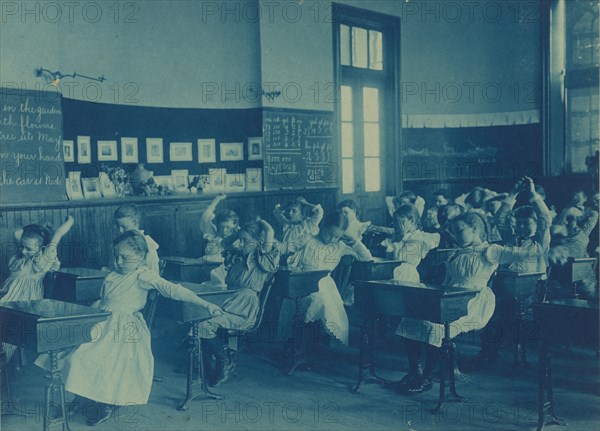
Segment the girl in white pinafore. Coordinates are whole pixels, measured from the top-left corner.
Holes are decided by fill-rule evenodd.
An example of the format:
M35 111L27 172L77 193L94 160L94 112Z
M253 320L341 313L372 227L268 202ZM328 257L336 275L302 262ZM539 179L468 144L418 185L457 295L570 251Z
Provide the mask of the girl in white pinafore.
M371 253L361 242L354 238L349 238L351 246L339 240L344 234L348 224L346 216L340 210L327 215L321 224L319 234L310 238L301 253L300 263L298 269L302 271L327 270L331 271L335 269L343 256L350 255L360 261L368 261L372 259ZM301 312L306 323L320 321L327 333L340 340L343 344L347 345L349 329L348 319L340 293L331 275L327 275L319 281L318 291L306 297L301 300ZM290 299L285 299L281 307L278 332L281 339L286 339L291 336L294 317L294 301Z
M416 282L420 282L420 277L417 268L423 258L425 258L429 251L439 246L440 239L440 235L436 233L427 233L420 230L420 220L418 209L413 204L406 204L399 207L394 214L394 228L397 241L387 239L383 242L386 247L386 251L392 255L393 259L403 261L400 265L394 269L394 279L403 281Z
M105 421L111 416L114 406L147 403L152 385L154 363L152 354L150 333L141 312L146 303L148 291L156 289L163 295L173 299L194 303L207 308L213 316L223 314L219 307L203 300L184 287L166 281L145 265L148 248L144 237L139 231L131 230L120 235L114 242L117 272L111 272L105 279L98 307L112 313L108 320L95 325L91 332L93 340L59 356L59 364L63 369L65 390L100 403L100 414L89 424L96 425ZM38 357L35 364L48 370L50 358L45 354Z
M495 306L495 297L488 285L491 276L497 268L504 248L498 245L490 245L486 242L487 234L487 227L481 215L471 211L456 217L452 222L452 232L460 248L448 259L446 279L443 285L479 290L478 294L468 302L468 314L450 324L450 337L453 338L462 333L480 329L486 326L492 316ZM444 326L433 322L406 317L401 320L396 333L406 339L407 354L409 365L409 373L401 380L401 389L408 394L420 393L432 388L431 376L433 369L437 348L441 347L444 334ZM419 358L423 343L428 345L425 370L421 370Z

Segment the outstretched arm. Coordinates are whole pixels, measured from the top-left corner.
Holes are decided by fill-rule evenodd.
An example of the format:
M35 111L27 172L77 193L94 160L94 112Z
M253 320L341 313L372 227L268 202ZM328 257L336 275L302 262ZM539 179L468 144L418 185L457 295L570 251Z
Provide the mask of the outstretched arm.
M215 215L215 211L218 205L221 201L225 200L227 196L223 193L219 193L211 202L207 208L203 213L201 217L200 224L200 230L205 236L208 235L213 237L216 236L216 228L213 222Z
M71 216L67 216L64 223L55 230L53 235L40 257L36 262L36 270L50 270L54 264L58 262L57 253L57 248L60 241L70 230L74 223L74 218Z

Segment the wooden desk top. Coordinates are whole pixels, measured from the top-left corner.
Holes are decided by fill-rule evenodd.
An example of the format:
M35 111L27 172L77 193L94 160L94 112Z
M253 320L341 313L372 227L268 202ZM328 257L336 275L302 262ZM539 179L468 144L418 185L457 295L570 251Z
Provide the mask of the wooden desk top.
M372 281L357 280L356 284L366 285L364 287L381 289L392 290L401 288L406 291L412 291L418 294L441 296L447 297L452 296L461 296L466 295L470 296L473 292L476 293L480 290L467 288L453 287L448 287L440 285L403 281L391 279L392 280L370 280Z
M104 271L90 268L78 267L70 267L68 268L61 268L57 273L65 274L75 276L82 279L89 278L105 278L109 273L108 271Z
M521 273L504 269L500 270L498 270L496 274L501 277L520 278L534 278L538 279L542 277L544 274L543 272Z
M54 322L62 320L75 320L80 318L95 317L109 317L112 313L100 309L51 299L41 299L43 300L23 301L17 301L0 303L0 308L4 311L10 311L34 318L39 322Z
M200 258L192 258L176 256L166 256L161 258L161 260L171 263L175 263L184 266L196 266L200 265L213 266L218 266L222 264L218 262L208 262Z

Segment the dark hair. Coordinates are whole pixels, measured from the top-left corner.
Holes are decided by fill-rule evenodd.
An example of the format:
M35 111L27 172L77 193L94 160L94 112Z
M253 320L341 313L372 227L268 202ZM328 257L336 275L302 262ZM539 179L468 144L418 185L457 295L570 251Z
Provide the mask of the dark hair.
M447 190L442 188L443 189L439 189L433 193L433 196L442 196L446 199L449 199L448 192Z
M241 231L244 231L248 233L258 241L260 241L261 240L261 236L263 232L263 228L261 224L255 221L252 221L245 224L241 227Z
M222 209L217 212L215 216L215 224L218 226L222 223L229 221L233 221L236 226L239 224L239 218L236 212L232 211L233 210Z
M463 214L464 210L461 205L455 204L450 203L450 204L443 205L438 208L437 216L440 226L444 226L450 221L449 214L452 209L458 209L459 215Z
M397 220L399 218L406 218L415 222L417 228L421 228L421 220L417 208L412 204L404 204L397 209L394 213L394 220Z
M115 219L119 219L127 217L133 218L138 225L138 227L141 223L141 212L138 207L134 204L123 204L115 211L114 216Z
M34 238L40 240L42 246L48 245L50 241L52 233L52 225L49 223L43 225L37 224L31 224L23 227L23 232L20 238Z
M320 228L322 229L330 227L337 227L345 231L348 227L348 219L346 215L339 210L331 212L327 213L320 224Z
M338 204L337 209L340 210L344 207L346 207L351 209L355 211L357 218L360 214L360 209L356 202L351 199L347 199L342 201Z
M120 235L116 237L113 241L113 246L115 247L121 244L124 244L129 247L133 250L140 253L147 254L148 252L148 248L146 240L144 236L138 231L132 231L127 231Z
M482 215L475 211L468 211L452 219L452 224L462 222L471 227L477 227L481 233L480 237L482 241L486 241L489 237L489 227L487 222Z
M537 216L535 211L533 207L528 205L524 206L522 206L514 210L513 213L514 217L517 219L532 218L537 220Z
M404 204L403 200L406 199L412 204L416 202L417 197L415 193L407 190L403 192L399 195L393 198L393 203L395 207L398 207Z
M467 195L465 199L465 203L469 204L473 208L479 209L483 206L485 199L485 193L484 189L480 187L476 187Z
M294 207L298 207L299 208L303 218L306 218L310 216L310 208L302 203L296 200L295 200L288 203L287 208L289 210Z

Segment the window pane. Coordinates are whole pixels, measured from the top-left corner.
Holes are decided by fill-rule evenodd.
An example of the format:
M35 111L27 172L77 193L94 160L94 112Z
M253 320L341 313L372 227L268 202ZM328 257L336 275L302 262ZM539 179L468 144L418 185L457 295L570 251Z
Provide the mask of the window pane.
M354 168L352 159L342 159L342 193L347 194L354 192Z
M350 32L350 27L345 25L340 25L340 60L342 65L350 65L350 51L351 47Z
M593 67L597 67L598 59L598 52L600 49L599 39L598 18L599 9L597 1L581 0L570 0L566 2L566 20L567 26L566 30L567 38L567 69L572 70Z
M353 127L352 123L342 123L342 157L353 157Z
M362 28L352 27L352 66L362 68L367 68L367 64L368 60L367 55L368 52L367 47L367 30Z
M352 106L352 88L348 86L341 86L341 117L342 121L352 121L352 111L353 113Z
M367 157L380 157L380 127L379 123L364 123L364 155Z
M568 155L572 172L587 172L586 158L593 155L599 148L598 132L599 102L599 87L591 87L587 88L571 89L568 94L568 119L567 148L570 150Z
M380 158L365 158L365 192L375 192L380 191L381 187Z
M379 121L379 91L377 88L373 88L365 87L363 90L363 115L364 121L372 121L374 122Z
M383 60L382 37L382 33L377 31L369 30L369 68L375 70L383 70Z

